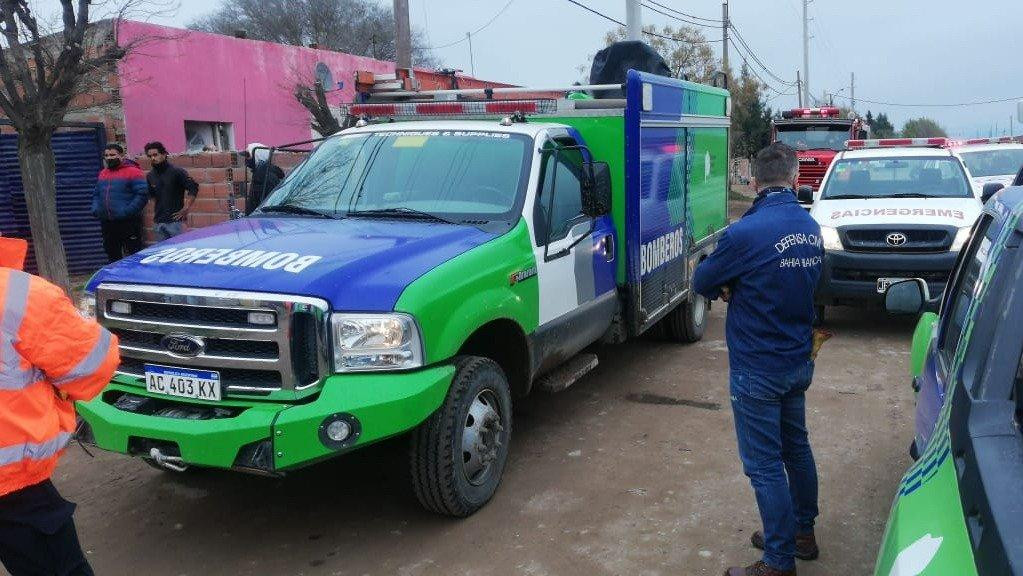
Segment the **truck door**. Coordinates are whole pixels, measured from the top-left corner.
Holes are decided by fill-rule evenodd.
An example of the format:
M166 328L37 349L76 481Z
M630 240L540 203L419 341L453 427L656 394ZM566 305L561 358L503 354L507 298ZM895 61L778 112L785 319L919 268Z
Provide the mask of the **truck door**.
M547 140L541 150L541 172L531 212L534 236L534 248L539 286L539 322L538 335L543 353L542 364L562 360L599 338L609 326L616 310L615 271L615 249L616 237L610 215L592 219L582 211L583 167L590 153L569 136Z

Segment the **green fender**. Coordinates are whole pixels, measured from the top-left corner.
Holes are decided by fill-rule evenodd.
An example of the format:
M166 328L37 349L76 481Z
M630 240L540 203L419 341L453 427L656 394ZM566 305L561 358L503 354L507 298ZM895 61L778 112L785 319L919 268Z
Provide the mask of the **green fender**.
M915 378L921 374L934 332L934 326L940 316L932 312L926 312L920 318L917 324L912 338L911 355L911 377Z
M531 239L525 221L521 219L514 229L433 269L406 287L394 309L411 314L418 320L422 332L426 364L441 362L452 357L475 330L492 320L505 319L515 322L526 335L535 331L539 320L539 291Z

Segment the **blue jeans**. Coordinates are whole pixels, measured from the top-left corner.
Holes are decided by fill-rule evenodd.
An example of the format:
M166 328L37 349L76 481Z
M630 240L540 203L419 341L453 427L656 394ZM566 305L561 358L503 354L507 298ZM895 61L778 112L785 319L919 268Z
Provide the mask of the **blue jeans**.
M814 363L810 361L791 372L777 375L760 374L738 369L730 371L730 389L739 453L745 474L751 479L762 521L765 543L764 562L777 570L788 571L794 569L795 534L812 531L818 512L818 478L805 423L805 392L813 379Z

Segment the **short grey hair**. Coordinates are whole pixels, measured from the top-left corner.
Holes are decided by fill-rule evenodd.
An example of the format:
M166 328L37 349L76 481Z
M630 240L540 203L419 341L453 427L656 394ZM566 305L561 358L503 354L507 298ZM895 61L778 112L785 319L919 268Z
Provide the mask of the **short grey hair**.
M754 160L753 172L758 184L762 186L766 185L787 184L793 181L798 173L798 160L794 149L780 142L774 142L759 151Z

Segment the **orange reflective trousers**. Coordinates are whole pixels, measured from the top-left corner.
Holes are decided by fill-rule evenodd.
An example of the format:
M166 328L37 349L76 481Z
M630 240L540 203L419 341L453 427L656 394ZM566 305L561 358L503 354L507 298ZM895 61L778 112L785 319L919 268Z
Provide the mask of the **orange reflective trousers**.
M52 475L59 457L75 430L76 421L73 401L89 400L99 393L110 380L119 362L117 338L94 321L83 318L63 291L45 280L21 271L27 246L23 240L0 237L0 497L20 489L46 480Z

